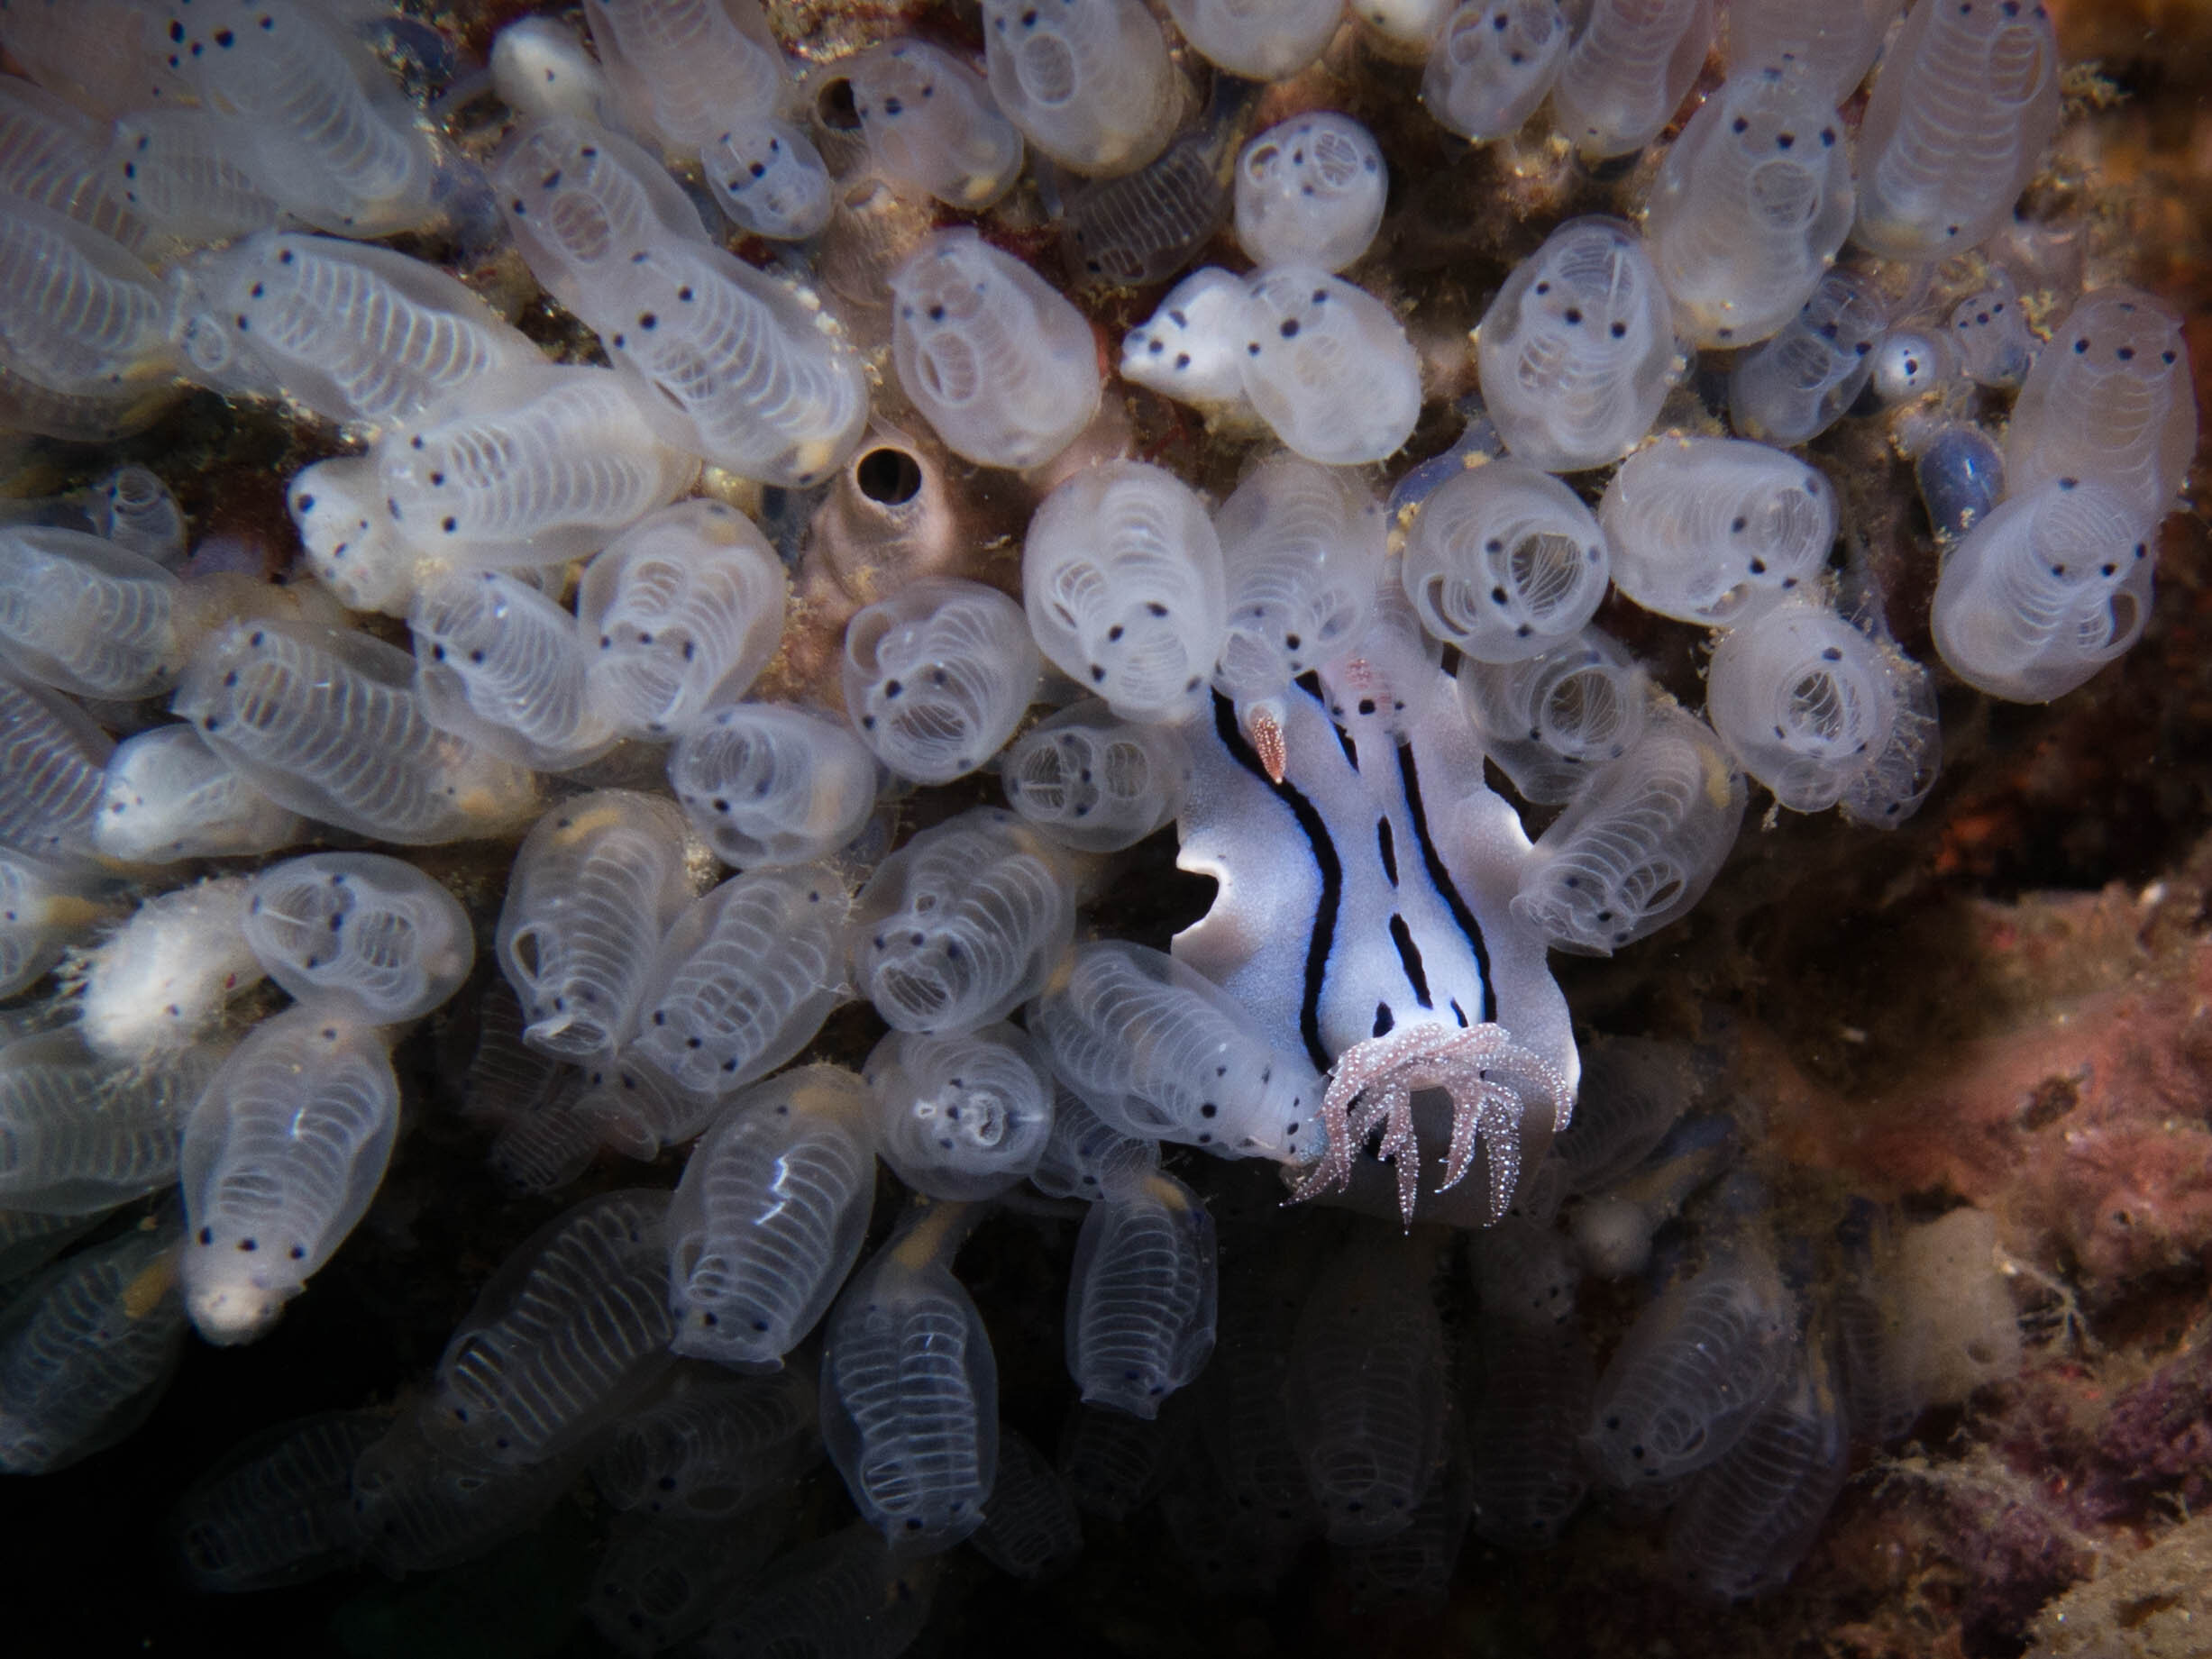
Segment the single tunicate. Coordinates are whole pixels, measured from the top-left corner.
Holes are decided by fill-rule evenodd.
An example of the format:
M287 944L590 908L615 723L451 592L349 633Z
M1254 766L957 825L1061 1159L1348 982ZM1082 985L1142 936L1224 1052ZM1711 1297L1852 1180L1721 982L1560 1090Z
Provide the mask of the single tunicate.
M242 926L246 942L274 980L300 1001L334 1000L352 1005L361 1017L376 1025L398 1024L419 1017L446 1002L467 977L474 961L474 939L467 912L445 888L414 864L375 853L324 852L272 864L254 877L248 891Z
M1604 596L1609 572L1607 541L1591 510L1558 479L1503 459L1452 477L1422 503L1407 541L1402 572L1403 588L1427 632L1479 661L1513 661L1555 649L1581 632Z
M843 688L847 710L864 743L893 774L924 783L947 783L981 767L1003 746L1035 695L1040 669L1036 648L1019 606L992 588L955 578L934 578L918 581L855 615L846 626Z
M1839 513L1834 492L1824 475L1805 462L1770 446L1741 440L1669 435L1629 456L1608 484L1598 512L1611 551L1612 577L1622 594L1646 609L1686 622L1733 626L1814 584L1834 543Z
M1238 242L1255 264L1314 266L1331 272L1341 270L1365 254L1380 227L1388 186L1387 169L1374 135L1348 115L1318 111L1278 123L1254 138L1238 157L1234 213Z
M897 1030L947 1035L968 1032L998 1020L1043 989L1070 946L1074 925L1074 886L1056 848L1010 811L980 807L920 833L879 866L854 906L850 948L855 987Z
M1027 265L983 242L973 228L940 231L891 273L891 286L894 306L892 348L900 385L951 450L981 465L1023 469L1043 465L1068 446L1096 414L1101 398L1096 349L1088 324L1071 304Z
M1225 633L1226 598L1220 542L1200 498L1172 472L1126 460L1080 473L1057 488L1032 516L1024 546L1022 588L1029 624L1039 649L1062 672L1101 695L1122 718L1176 725L1198 714Z
M725 862L743 869L810 861L838 851L858 835L873 810L882 776L882 765L846 725L797 707L764 703L745 703L712 710L679 737L669 756L669 780L693 826Z
M207 1085L187 1121L179 1158L188 1235L180 1271L193 1323L210 1342L231 1345L258 1338L337 1249L365 1213L383 1177L398 1126L399 1089L380 1033L344 1007L309 1004L266 1019L237 1047Z
M1484 314L1477 339L1479 378L1490 415L1513 459L1549 471L1570 471L1606 464L1628 451L1650 430L1677 370L1677 350L1668 296L1641 239L1624 222L1585 216L1561 223L1538 250L1514 268Z

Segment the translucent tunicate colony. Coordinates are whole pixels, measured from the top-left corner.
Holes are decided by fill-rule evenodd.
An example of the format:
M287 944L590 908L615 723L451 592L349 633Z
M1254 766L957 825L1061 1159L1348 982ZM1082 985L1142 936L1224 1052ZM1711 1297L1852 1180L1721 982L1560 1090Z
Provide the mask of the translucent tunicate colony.
M1668 1515L1650 1560L1710 1598L1770 1592L1807 1554L1862 1442L1961 1396L1882 1311L1903 1251L1826 1240L1760 1182L1790 1164L1705 1049L1597 1030L1714 998L1708 957L1636 949L1692 912L1766 807L1892 829L1930 798L1954 703L2064 697L2144 635L2163 517L2184 500L2198 427L2182 322L2042 173L2062 114L2053 23L2036 5L1760 0L995 0L950 14L718 0L593 0L484 28L367 0L1 1L0 343L0 1472L60 1470L131 1433L200 1340L305 1350L293 1300L388 1337L395 1256L455 1326L440 1351L410 1325L364 1409L289 1413L204 1472L175 1523L188 1577L216 1591L457 1566L516 1538L588 1480L599 1495L562 1524L599 1553L562 1595L621 1651L900 1653L927 1624L943 1551L1043 1586L1084 1548L1175 1553L1186 1583L1262 1606L1308 1571L1357 1603L1443 1604L1467 1534L1519 1550L1558 1544L1594 1490ZM474 1135L507 1200L455 1203L440 1159Z

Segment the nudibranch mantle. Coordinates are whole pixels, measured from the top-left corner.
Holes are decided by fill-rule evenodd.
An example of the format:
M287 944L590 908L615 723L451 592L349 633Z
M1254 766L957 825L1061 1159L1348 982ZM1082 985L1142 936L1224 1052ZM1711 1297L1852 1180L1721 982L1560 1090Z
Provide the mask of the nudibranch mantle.
M1439 1198L1473 1166L1478 1136L1485 1171L1475 1186L1476 1222L1503 1214L1516 1180L1570 1116L1580 1066L1564 998L1548 968L1544 940L1514 918L1508 906L1531 843L1513 807L1484 783L1483 751L1446 674L1434 670L1439 684L1403 734L1382 715L1349 714L1341 733L1315 696L1294 685L1279 699L1284 780L1273 783L1226 699L1188 728L1194 775L1179 824L1179 867L1214 879L1218 895L1205 916L1174 938L1173 954L1232 994L1276 1044L1333 1071L1324 1114L1330 1145L1299 1197L1349 1185L1358 1148L1379 1128L1381 1156L1395 1164L1400 1208L1410 1224L1419 1201L1428 1220L1463 1206ZM1450 1147L1440 1179L1419 1180L1412 1094L1431 1088L1451 1094Z

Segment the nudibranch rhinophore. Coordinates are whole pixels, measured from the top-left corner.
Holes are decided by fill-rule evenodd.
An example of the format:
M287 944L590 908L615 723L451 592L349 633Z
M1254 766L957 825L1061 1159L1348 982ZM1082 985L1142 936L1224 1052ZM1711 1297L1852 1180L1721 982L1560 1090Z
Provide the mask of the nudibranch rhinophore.
M1339 731L1314 694L1293 685L1280 698L1281 780L1240 731L1230 704L1217 698L1212 724L1193 723L1193 783L1178 823L1181 868L1215 878L1220 890L1207 916L1175 936L1174 954L1225 989L1258 1020L1278 1050L1306 1054L1330 1080L1321 1110L1328 1143L1297 1192L1301 1199L1350 1187L1357 1149L1379 1131L1379 1154L1394 1164L1400 1212L1410 1226L1425 1197L1430 1210L1483 1159L1476 1221L1495 1220L1510 1205L1521 1169L1532 1166L1570 1117L1579 1065L1565 1000L1546 963L1546 941L1509 909L1531 844L1513 808L1484 783L1482 744L1440 669L1403 736L1372 701L1350 705ZM1449 1140L1441 1180L1421 1186L1414 1096L1439 1089L1450 1098Z

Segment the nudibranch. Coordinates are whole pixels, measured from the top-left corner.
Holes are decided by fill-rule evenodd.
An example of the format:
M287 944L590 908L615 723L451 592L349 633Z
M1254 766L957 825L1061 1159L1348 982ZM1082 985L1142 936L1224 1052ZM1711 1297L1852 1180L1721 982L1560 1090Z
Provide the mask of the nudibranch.
M1300 1199L1350 1188L1359 1151L1379 1132L1378 1156L1394 1165L1400 1211L1409 1225L1425 1199L1424 1218L1446 1218L1448 1193L1483 1159L1476 1219L1486 1225L1505 1212L1520 1176L1568 1120L1580 1067L1564 998L1547 967L1545 943L1508 908L1530 842L1511 806L1485 784L1482 746L1444 672L1423 662L1405 686L1413 695L1331 697L1338 721L1303 682L1288 688L1276 705L1266 757L1248 737L1231 703L1217 697L1212 720L1190 725L1193 780L1179 821L1179 867L1215 879L1219 891L1206 916L1175 937L1173 954L1235 996L1280 1048L1304 1053L1330 1078L1321 1110L1328 1146L1295 1191ZM1415 1097L1434 1089L1449 1098L1449 1136L1440 1179L1421 1181ZM1330 671L1373 691L1356 660Z

